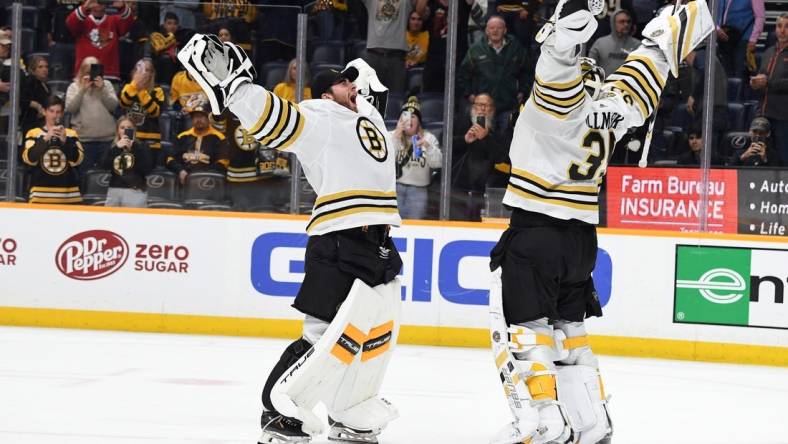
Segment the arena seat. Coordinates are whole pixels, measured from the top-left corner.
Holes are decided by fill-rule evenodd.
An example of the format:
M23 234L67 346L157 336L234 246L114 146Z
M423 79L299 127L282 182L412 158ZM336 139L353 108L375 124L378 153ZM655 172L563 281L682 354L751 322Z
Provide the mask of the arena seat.
M745 120L744 105L741 103L728 103L727 108L728 129L732 131L741 131L745 130Z
M748 132L740 131L728 131L723 137L720 147L721 155L727 159L731 157L736 150L743 148L750 140Z
M263 64L258 71L259 78L262 82L264 87L269 90L272 91L274 87L284 79L287 69L288 63L281 61L276 61Z
M159 167L149 173L146 177L148 197L148 203L159 202L173 202L178 200L178 177L172 172L163 168Z
M727 98L728 102L737 102L740 100L742 88L742 79L740 78L732 77L727 79Z
M201 205L223 203L226 199L226 188L225 177L223 174L214 172L195 172L187 176L183 191L183 202L185 206L195 208Z
M82 197L85 204L91 205L99 201L106 200L107 192L109 186L111 175L110 170L96 169L90 169L82 174Z
M314 46L310 60L311 63L325 63L341 65L344 64L345 58L345 51L344 42L338 41L328 41L319 43Z

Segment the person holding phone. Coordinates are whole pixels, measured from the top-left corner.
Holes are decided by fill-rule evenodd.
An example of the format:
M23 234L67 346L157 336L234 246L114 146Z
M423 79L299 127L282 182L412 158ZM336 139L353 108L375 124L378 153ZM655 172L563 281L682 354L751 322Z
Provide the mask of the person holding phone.
M151 153L149 148L146 144L135 137L136 129L132 120L127 116L119 118L116 126L115 139L110 149L106 151L100 163L101 168L109 170L111 175L105 206L112 207L127 207L144 208L147 204L146 176L153 168Z
M83 202L79 187L80 179L76 167L82 162L84 153L77 134L73 129L64 127L62 123L64 108L63 100L59 96L51 95L46 101L44 111L44 125L30 130L26 133L21 160L32 169L29 196L29 203L73 204Z
M65 102L66 112L71 114L71 123L74 129L79 133L85 152L85 158L80 167L82 172L95 167L105 152L109 149L114 137L115 118L113 114L118 106L118 99L111 82L103 78L103 67L95 57L86 57L80 65L79 71L67 89Z
M771 129L768 119L761 117L756 117L751 123L749 130L750 142L735 152L732 159L732 165L743 166L776 166L780 165L780 158L770 141Z
M509 162L507 155L509 140L496 126L496 105L490 94L480 93L475 96L471 108L469 121L465 127L458 125L460 130L454 138L454 182L457 189L463 192L465 199L459 200L453 210L459 213L452 216L460 219L477 221L481 219L480 211L483 204L483 195L489 181L504 188L507 179Z
M400 118L395 129L392 133L393 144L397 154L397 199L401 217L408 219L422 219L426 216L428 204L428 196L427 189L431 181L431 170L442 168L442 155L439 142L435 136L421 127L421 119L420 104L416 96L411 96L403 106Z
M147 143L152 151L155 166L161 165L163 158L161 154L161 133L159 127L159 118L165 98L162 88L156 85L156 71L151 58L143 58L137 62L131 76L131 81L124 86L120 94L120 103L137 128L137 138Z

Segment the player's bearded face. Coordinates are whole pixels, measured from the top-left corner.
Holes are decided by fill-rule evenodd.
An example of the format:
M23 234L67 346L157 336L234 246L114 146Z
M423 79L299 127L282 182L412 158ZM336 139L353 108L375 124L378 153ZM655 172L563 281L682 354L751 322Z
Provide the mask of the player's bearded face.
M356 86L348 80L347 79L331 87L331 95L336 103L346 107L352 111L357 112L357 107L356 103L357 93Z

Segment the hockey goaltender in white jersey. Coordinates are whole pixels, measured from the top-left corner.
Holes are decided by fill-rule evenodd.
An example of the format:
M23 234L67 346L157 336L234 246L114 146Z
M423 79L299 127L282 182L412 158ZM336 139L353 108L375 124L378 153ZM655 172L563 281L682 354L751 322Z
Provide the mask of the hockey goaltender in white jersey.
M397 208L395 176L396 155L379 110L385 110L386 88L380 83L373 69L360 59L354 60L341 72L333 70L318 72L311 86L316 99L293 104L252 83L255 73L247 54L233 43L222 43L214 36L196 34L178 54L178 58L207 94L215 115L227 108L240 120L240 124L264 146L295 154L302 164L307 178L318 196L306 229L310 235L305 252L304 279L292 306L305 314L302 337L290 344L272 369L262 391L261 444L305 443L323 432L324 419L317 416L313 407L323 402L329 415L329 439L346 442L377 443L377 436L398 414L396 409L378 393L396 342L399 328L400 286L396 277L403 264L389 234L390 227L401 223Z
M247 83L239 87L228 108L240 119L242 126L265 146L296 154L301 163L305 174L317 195L311 219L307 226L307 232L314 236L337 230L368 225L401 225L401 220L397 210L395 169L396 153L390 151L393 146L379 111L365 100L357 100L358 113L330 100L306 100L297 105L283 100L260 86Z
M600 0L560 0L553 17L536 36L542 46L531 95L518 118L510 150L512 169L503 203L513 209L510 224L491 253L492 284L490 294L491 340L495 361L514 420L493 437L493 444L610 444L613 430L597 358L591 349L583 321L586 317L603 315L592 277L597 253L598 192L614 145L630 128L643 125L658 107L660 95L670 72L677 75L678 65L711 31L714 25L704 0L666 8L644 28L642 45L628 56L624 64L606 78L593 60L580 58L580 48L597 29L594 17L606 2Z

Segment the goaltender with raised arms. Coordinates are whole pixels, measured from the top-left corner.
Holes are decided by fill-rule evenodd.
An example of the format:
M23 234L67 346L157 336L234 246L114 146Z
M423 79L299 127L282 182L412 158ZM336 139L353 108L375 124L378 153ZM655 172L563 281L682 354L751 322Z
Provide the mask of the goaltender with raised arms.
M601 0L560 0L553 16L535 37L542 44L531 95L517 119L509 153L512 169L503 203L513 209L510 224L491 253L492 286L490 291L491 341L496 364L514 420L494 436L493 443L610 444L613 428L597 359L590 348L583 319L603 315L591 275L597 256L598 193L612 149L629 128L643 126L655 112L669 72L676 76L679 64L714 28L705 0L669 5L644 27L642 44L628 56L624 63L606 77L594 60L580 57L580 47L595 33L597 22L594 17L607 4Z
M350 442L374 443L387 424L398 416L397 410L378 393L396 342L399 326L400 286L396 277L403 264L389 234L389 228L402 223L397 209L395 171L396 154L380 113L384 111L388 91L379 81L374 70L359 58L349 63L343 71L327 70L317 74L312 87L314 99L291 104L252 82L256 72L243 50L231 42L220 42L216 36L195 34L177 56L208 96L213 113L218 116L228 107L248 133L267 147L296 154L303 166L304 173L318 196L306 229L310 236L306 247L305 276L293 306L305 315L303 336L288 346L270 374L263 390L262 434L257 442L265 444L304 443L324 432L324 420L312 412L317 403L323 403L328 411L329 439Z

